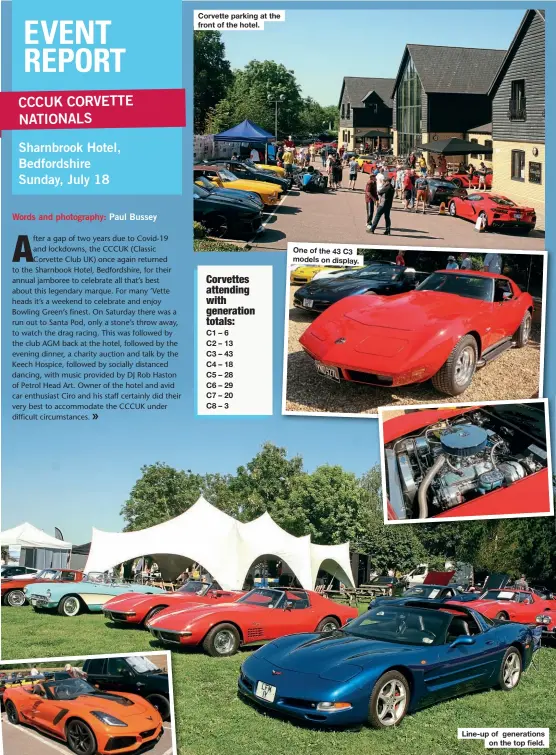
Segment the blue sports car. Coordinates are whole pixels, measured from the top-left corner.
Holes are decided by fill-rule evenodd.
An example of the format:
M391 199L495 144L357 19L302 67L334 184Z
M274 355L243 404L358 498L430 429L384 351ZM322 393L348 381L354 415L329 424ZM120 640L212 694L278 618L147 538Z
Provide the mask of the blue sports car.
M516 687L533 654L532 629L525 625L489 620L467 606L451 606L435 601L402 599L394 602L381 604L339 629L332 632L290 635L273 641L252 654L242 665L238 685L239 694L265 709L320 725L338 726L368 723L377 729L398 725L406 714L455 696L492 687L507 691Z

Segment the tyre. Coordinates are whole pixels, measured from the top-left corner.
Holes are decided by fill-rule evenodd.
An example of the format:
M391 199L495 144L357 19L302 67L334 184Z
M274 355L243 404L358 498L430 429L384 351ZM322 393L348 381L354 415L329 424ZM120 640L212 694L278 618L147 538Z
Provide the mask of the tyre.
M77 755L94 755L97 751L97 743L92 730L85 722L79 719L73 719L66 725L66 736L67 744L70 750Z
M24 605L26 601L25 595L22 590L12 590L6 594L4 598L5 604L12 607L19 607Z
M156 606L147 614L143 622L143 626L147 626L145 625L158 613L168 607L166 606Z
M19 725L20 721L17 709L13 702L10 700L8 700L5 706L6 714L9 722L13 725Z
M508 621L509 617L507 613L503 611L499 611L495 616L494 618L497 620L502 621Z
M444 365L432 378L433 388L442 393L454 396L463 393L472 381L476 368L478 356L478 350L477 343L474 337L470 335L466 335L456 344Z
M449 209L449 213L451 217L456 217L457 215L456 205L454 201L450 201L448 209Z
M145 698L154 708L156 708L163 720L166 721L170 719L170 709L169 700L162 695L152 694Z
M498 683L501 690L505 691L509 691L517 687L521 678L522 670L522 664L521 655L519 651L515 646L511 646L506 652L503 658L500 669Z
M388 671L380 677L374 686L371 695L369 705L368 720L371 726L378 729L389 728L400 724L409 708L410 691L407 679L399 671Z
M209 631L203 642L203 650L209 655L213 657L225 657L233 655L238 651L240 643L240 636L236 627L231 624L219 624Z
M336 618L330 616L321 620L317 626L316 632L330 632L334 631L339 628L340 625Z
M517 348L521 348L527 345L529 338L531 329L532 317L530 311L527 311L524 316L520 325L514 337Z
M70 595L63 598L59 603L57 609L58 614L67 617L73 617L78 615L81 611L81 602L78 596L74 595Z
M209 233L219 237L223 237L227 235L228 231L228 222L225 216L216 214L210 216L206 219L205 224Z

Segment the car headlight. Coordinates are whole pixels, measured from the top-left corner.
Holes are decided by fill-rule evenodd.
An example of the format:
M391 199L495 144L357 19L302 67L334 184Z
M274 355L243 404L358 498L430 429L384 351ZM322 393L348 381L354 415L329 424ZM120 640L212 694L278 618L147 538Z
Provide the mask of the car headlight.
M92 711L92 715L106 725L110 726L119 727L127 727L128 725L117 718L109 714L102 711Z
M336 711L349 709L353 706L348 702L325 702L318 702L316 708L319 711L333 712Z
M50 601L50 599L52 595L52 594L50 589L49 588L46 592L46 596Z
M537 615L535 620L538 624L542 624L546 625L550 624L552 620L550 616L543 614Z

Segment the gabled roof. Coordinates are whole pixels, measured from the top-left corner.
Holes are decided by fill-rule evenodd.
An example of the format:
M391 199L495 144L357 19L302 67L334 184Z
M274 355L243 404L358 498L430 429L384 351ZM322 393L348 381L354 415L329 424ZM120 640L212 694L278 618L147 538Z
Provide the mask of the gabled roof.
M491 134L492 134L492 122L488 123L483 125L468 129L467 133Z
M506 50L409 44L405 49L392 93L392 97L399 84L409 55L411 56L425 92L430 93L487 94L491 84L506 55Z
M488 92L491 97L495 94L504 76L531 23L536 16L542 19L543 23L545 22L545 11L532 9L526 11L519 27L504 58L501 62L500 66L492 82Z
M348 98L352 107L364 107L364 99L374 91L384 102L389 107L393 107L392 94L392 90L394 83L394 79L390 78L348 77L344 77L339 100L339 107L343 98L344 90L347 90Z

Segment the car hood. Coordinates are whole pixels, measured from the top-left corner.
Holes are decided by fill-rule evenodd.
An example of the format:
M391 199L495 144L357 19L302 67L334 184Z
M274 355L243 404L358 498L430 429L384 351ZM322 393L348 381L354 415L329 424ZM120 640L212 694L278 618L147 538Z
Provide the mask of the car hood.
M276 184L264 181L245 179L241 178L236 181L229 181L224 180L225 188L243 190L247 190L255 193L272 194L280 194L281 188L278 184Z
M211 202L215 202L219 204L229 206L256 211L260 211L260 206L256 205L248 196L240 196L247 193L240 190L230 189L222 189L218 188L210 193L207 197L195 197L195 202L202 202L206 201ZM233 192L233 194L225 194L221 192Z
M403 656L409 656L418 650L421 655L426 651L424 647L385 642L360 638L339 630L330 634L311 634L291 635L269 644L258 653L269 662L287 670L304 673L317 673L322 676L341 664L347 664L365 669L376 665L384 665L387 656L394 658L400 663L404 663Z
M394 280L374 280L354 279L348 276L341 276L330 279L319 279L308 284L298 291L297 294L316 296L346 296L364 292L383 289L394 284Z
M96 694L86 695L81 695L73 702L78 704L79 707L84 707L91 711L98 710L112 715L121 720L125 720L136 716L152 717L153 722L157 722L157 711L152 711L152 706L139 696L131 694L119 694L100 691Z
M170 607L158 613L148 622L149 626L158 629L168 628L179 629L194 622L216 614L237 615L239 616L251 613L256 606L245 604L238 604L231 602L227 603L209 604L209 602L177 608ZM275 609L267 609L270 611Z
M240 190L229 188L224 188L216 187L212 190L211 195L220 199L229 199L238 201L242 204L250 205L261 206L261 201L258 195L253 192L253 196L249 196L247 192Z

